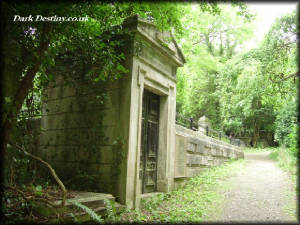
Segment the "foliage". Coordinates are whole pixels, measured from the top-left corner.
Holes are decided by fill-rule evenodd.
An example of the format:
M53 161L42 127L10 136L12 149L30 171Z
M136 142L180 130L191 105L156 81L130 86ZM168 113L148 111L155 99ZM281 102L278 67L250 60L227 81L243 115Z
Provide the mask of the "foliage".
M117 214L117 210L115 206L115 202L113 201L109 201L111 200L104 199L104 202L106 210L106 216L105 221L108 222L115 222L118 218Z
M59 187L52 185L48 182L42 183L39 180L38 184L34 182L30 184L26 185L22 184L21 186L15 185L5 184L1 202L3 207L3 218L6 223L16 223L32 222L33 220L36 222L48 221L47 215L52 215L56 213L56 207L50 203L55 201L60 194L58 190ZM43 216L40 214L41 210L42 209Z
M220 9L219 15L215 16L206 12L202 12L196 7L190 7L190 13L181 21L185 26L185 36L179 41L182 46L187 62L184 67L178 70L177 79L178 79L177 88L177 111L187 116L192 117L196 120L205 114L212 122L214 127L219 128L220 115L219 110L219 97L216 92L218 88L215 77L222 70L224 63L234 55L237 47L238 47L251 36L251 24L241 16L237 15L238 10L229 5L221 4L217 7ZM201 20L195 20L195 18L201 18Z
M103 223L103 219L100 217L102 216L100 216L90 208L84 205L79 202L75 201L71 201L72 204L77 207L81 209L89 215L95 222L99 223Z
M288 172L288 173L292 175L292 178L295 182L296 177L297 177L299 172L297 168L298 166L297 157L294 156L296 155L291 154L291 153L287 148L283 148L282 147L278 148L274 148L269 156L270 156L270 158L276 161L278 161L278 165L284 170Z
M197 176L193 177L187 181L184 186L177 189L171 192L158 194L144 201L143 206L140 210L133 210L125 212L119 216L121 221L138 222L183 222L199 222L205 220L211 213L215 213L218 207L217 206L222 204L222 196L217 192L218 188L224 188L224 184L219 181L233 172L243 169L244 160L238 160L233 162L225 164L219 167L211 168Z
M295 116L297 109L289 105L296 101L296 96L299 72L297 68L298 57L297 53L298 49L296 44L298 29L298 24L296 12L290 13L277 20L272 26L262 42L256 48L245 51L236 51L243 42L251 37L252 29L251 20L237 16L233 7L228 5L224 5L218 17L205 13L196 16L195 10L191 9L191 14L182 19L190 38L185 37L181 39L182 48L187 60L186 66L178 71L177 96L177 111L185 116L192 117L196 120L204 115L210 119L214 128L221 129L228 135L249 137L249 145L257 146L262 138L270 145L274 145L274 135L278 144L288 144L288 136L296 122ZM199 21L190 18L202 18Z
M297 55L297 33L299 32L298 23L296 12L293 12L282 17L275 22L266 35L261 47L263 56L262 59L264 63L264 67L262 69L266 76L271 80L273 85L277 90L282 92L288 88L286 85L282 85L283 81L292 73L294 73L297 69L298 56Z
M267 62L262 69L268 79L276 97L271 99L275 107L276 118L275 125L275 139L280 144L289 147L294 146L293 148L296 155L297 144L296 131L297 124L298 100L297 95L296 95L299 83L298 77L299 77L299 70L297 67L298 60L297 33L299 32L298 23L296 12L294 12L284 16L275 22L266 37L262 45L264 55L263 60Z
M288 141L289 151L295 156L299 156L299 128L295 123L292 128L292 131L289 133L288 138L289 139Z
M286 146L287 147L291 147L292 143L293 141L294 143L293 136L297 135L296 134L296 131L294 127L296 127L297 117L297 102L294 100L290 100L292 101L285 102L282 107L278 110L277 117L275 123L276 128L275 133L275 140L281 144Z
M265 132L269 132L273 130L273 123L275 119L274 111L274 107L270 102L265 100L269 95L268 81L263 76L260 71L261 65L260 61L245 54L239 57L234 58L227 63L223 71L219 74L217 79L218 85L218 93L220 97L220 111L224 130L228 132L230 131L236 135L242 136L243 135L252 137L253 143L255 146L262 129Z

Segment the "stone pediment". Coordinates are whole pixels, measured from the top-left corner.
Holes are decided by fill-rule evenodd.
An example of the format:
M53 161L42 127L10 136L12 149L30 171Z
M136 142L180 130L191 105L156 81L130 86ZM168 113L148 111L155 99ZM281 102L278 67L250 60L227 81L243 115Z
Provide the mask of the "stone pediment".
M145 20L141 18L137 15L135 15L125 19L123 25L124 27L128 27L139 34L140 35L146 40L160 49L160 51L167 55L168 57L172 59L173 63L177 66L182 66L186 62L182 52L180 48L178 46L172 33L170 32L162 32L158 30L154 24Z

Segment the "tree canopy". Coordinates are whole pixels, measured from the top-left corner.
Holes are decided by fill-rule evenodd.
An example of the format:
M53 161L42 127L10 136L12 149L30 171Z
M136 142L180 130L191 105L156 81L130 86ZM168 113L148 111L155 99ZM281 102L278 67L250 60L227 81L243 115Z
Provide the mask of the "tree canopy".
M299 71L297 67L298 58L297 37L299 30L296 12L290 13L277 20L272 26L262 42L256 48L245 51L236 51L241 44L253 36L253 26L250 21L237 15L232 7L228 5L221 5L222 11L218 17L191 9L190 17L186 16L183 23L192 24L190 28L186 25L191 38L184 37L181 41L187 60L187 65L178 72L177 107L184 115L197 119L204 115L211 119L213 126L235 136L250 138L252 145L256 146L258 141L264 139L270 144L274 144L274 134L276 143L284 143L283 136L287 137L292 128L296 123L296 108ZM201 20L192 21L198 13ZM286 115L284 120L282 115Z

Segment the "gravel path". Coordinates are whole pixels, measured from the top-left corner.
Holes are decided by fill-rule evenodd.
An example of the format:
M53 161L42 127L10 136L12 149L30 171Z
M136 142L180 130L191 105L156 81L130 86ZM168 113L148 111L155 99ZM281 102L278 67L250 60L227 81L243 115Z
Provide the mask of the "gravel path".
M281 222L296 223L297 221L296 212L291 214L295 216L290 215L285 211L288 206L296 211L296 207L297 202L295 192L293 190L293 186L287 174L278 167L275 162L269 159L269 152L260 152L258 153L245 153L246 166L244 170L238 172L236 176L232 177L229 181L232 185L231 189L223 192L224 200L224 206L223 211L217 219L210 218L215 221L228 223L233 222Z

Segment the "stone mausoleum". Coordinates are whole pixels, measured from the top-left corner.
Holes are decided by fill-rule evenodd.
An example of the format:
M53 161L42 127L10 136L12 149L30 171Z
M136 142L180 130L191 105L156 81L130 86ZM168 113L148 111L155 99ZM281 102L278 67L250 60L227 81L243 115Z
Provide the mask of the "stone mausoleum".
M206 168L217 165L231 158L244 157L240 148L206 136L202 133L175 125L176 103L176 70L185 63L184 57L173 36L170 32L159 32L154 25L136 16L132 16L126 19L123 24L133 35L124 51L126 58L125 65L129 72L120 79L110 82L107 86L107 96L103 99L104 104L97 106L98 96L90 87L80 91L76 88L79 84L64 86L64 78L57 72L55 85L50 85L46 93L48 97L43 106L43 116L41 120L42 133L40 139L41 155L52 164L60 177L65 181L76 179L73 172L78 171L95 178L93 184L97 192L109 193L115 196L117 201L130 207L139 207L140 199L152 193L159 192L167 192L175 188L183 179L197 174ZM79 177L82 182L88 182Z

